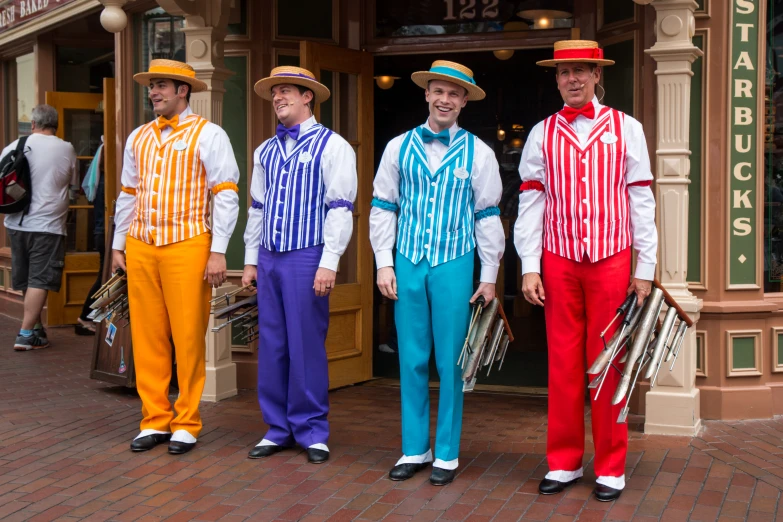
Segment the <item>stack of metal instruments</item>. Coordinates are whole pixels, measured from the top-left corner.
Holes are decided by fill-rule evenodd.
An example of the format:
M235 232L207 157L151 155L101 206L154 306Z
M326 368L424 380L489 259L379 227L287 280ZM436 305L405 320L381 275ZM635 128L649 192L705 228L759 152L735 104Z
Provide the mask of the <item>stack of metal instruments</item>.
M467 336L457 363L462 369L463 392L473 391L480 370L486 368L488 377L493 365L497 363L499 371L502 367L509 344L514 340L511 330L499 300L496 296L485 308L485 299L480 296L474 304Z
M635 293L630 294L625 301L617 310L617 314L601 335L605 348L586 373L597 376L589 383L589 389L596 389L595 398L599 397L608 373L615 370L622 376L612 397L612 404L616 405L626 401L617 419L617 423L625 423L629 412L629 402L635 386L643 370L645 379L650 379L650 387L654 389L662 364L671 362L669 371L672 371L680 351L688 328L693 326L693 322L656 278L651 292L640 308L636 307L637 298ZM608 342L604 336L615 321L622 316L622 322ZM668 308L662 322L658 319L665 302ZM623 370L617 365L625 363Z
M213 307L212 313L216 319L226 319L226 321L211 329L212 332L218 332L224 328L232 324L241 329L241 333L237 340L246 344L255 341L258 337L258 318L257 295L253 295L238 301L231 303L232 298L245 291L258 286L255 280L250 284L214 298L210 303ZM223 308L214 308L222 303L223 303Z
M127 289L127 278L125 273L122 269L118 269L109 280L101 286L97 292L91 297L95 300L91 306L93 311L87 317L97 324L104 320L108 322L116 323L117 326L128 326L129 322L129 311ZM122 325L118 321L124 321L126 322Z

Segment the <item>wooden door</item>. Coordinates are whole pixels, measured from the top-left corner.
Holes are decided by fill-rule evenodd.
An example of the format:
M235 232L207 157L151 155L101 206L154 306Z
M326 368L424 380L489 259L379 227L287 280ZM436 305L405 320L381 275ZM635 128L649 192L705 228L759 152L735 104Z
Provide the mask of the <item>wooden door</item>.
M75 202L70 205L67 218L66 254L60 293L49 292L47 311L47 322L48 326L71 324L75 324L88 293L98 275L100 267L100 256L94 249L93 232L93 205L88 202L84 194L80 193ZM101 136L104 131L103 94L51 92L46 92L46 103L57 109L59 117L57 136L71 143L76 150L80 185L99 145Z
M373 255L369 239L369 215L373 185L373 61L370 53L303 41L300 48L301 64L330 89L331 97L324 103L316 105L316 119L339 134L351 144L357 154L358 192L354 210L354 225L352 239L338 266L337 284L330 297L330 322L326 346L329 362L330 389L368 380L372 377L372 331L374 268Z

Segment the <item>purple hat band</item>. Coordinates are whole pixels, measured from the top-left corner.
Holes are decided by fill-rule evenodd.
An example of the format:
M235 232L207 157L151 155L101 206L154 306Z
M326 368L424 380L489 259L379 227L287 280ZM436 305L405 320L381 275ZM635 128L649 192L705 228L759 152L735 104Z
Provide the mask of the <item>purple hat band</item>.
M315 81L315 78L299 73L278 73L273 76L276 77L297 77Z

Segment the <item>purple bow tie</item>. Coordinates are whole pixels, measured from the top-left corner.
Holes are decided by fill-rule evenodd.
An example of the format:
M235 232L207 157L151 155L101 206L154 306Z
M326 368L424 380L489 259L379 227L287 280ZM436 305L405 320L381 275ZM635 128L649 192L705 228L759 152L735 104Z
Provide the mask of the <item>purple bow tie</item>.
M287 135L288 136L295 141L298 140L300 130L300 125L296 125L289 129L280 123L276 129L276 134L278 138L281 142L284 142Z

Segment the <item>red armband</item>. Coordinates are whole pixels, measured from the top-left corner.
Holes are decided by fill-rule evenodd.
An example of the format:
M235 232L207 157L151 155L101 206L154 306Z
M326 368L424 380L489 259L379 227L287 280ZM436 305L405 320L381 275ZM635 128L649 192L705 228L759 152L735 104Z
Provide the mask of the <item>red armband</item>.
M544 186L541 182L537 181L526 181L521 184L520 188L520 192L531 190L535 190L543 192L544 190Z
M644 187L650 187L652 184L652 180L643 180L645 181L640 181L628 184L627 186L630 187L637 187L635 186Z

